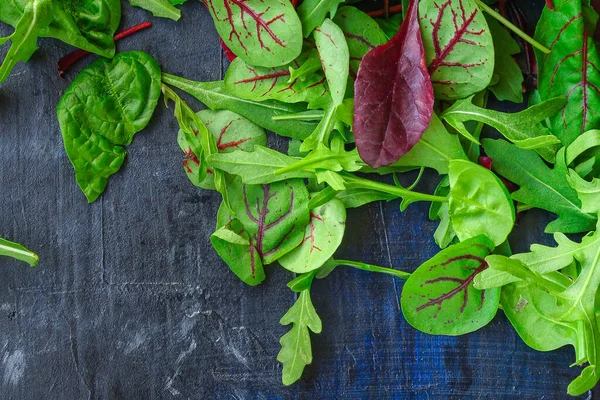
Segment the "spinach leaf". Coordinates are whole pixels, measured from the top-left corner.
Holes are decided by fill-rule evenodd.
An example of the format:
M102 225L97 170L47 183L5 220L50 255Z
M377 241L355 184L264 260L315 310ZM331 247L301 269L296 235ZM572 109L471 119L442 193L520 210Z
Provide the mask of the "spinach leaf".
M497 246L505 242L514 225L515 219L515 210L510 195L503 184L490 170L465 160L451 160L449 168L450 193L449 198L449 214L453 230L461 241L484 234Z
M310 291L307 289L301 292L296 302L280 320L280 324L285 325L293 324L291 329L280 339L281 349L276 359L283 364L282 380L284 385L290 385L297 381L301 376L305 366L312 362L312 351L310 339L309 329L314 333L321 333L322 328L322 324L321 320L317 314L310 297Z
M436 98L443 99L459 99L467 97L484 89L488 86L492 78L494 69L494 49L492 37L485 18L473 0L430 0L420 2L419 9L420 22L428 70L431 77Z
M288 270L297 273L304 273L312 271L321 267L325 262L331 258L341 243L345 229L346 211L341 201L334 198L318 208L310 210L310 221L306 228L303 241L298 247L285 255L278 260L279 264Z
M373 48L364 57L359 69L355 85L355 112L353 129L357 147L362 158L366 163L375 168L392 164L409 151L420 140L430 121L433 110L433 91L428 73L424 66L425 56L418 23L417 2L412 0L408 13L398 32L387 44Z
M328 14L332 18L336 15L337 7L345 0L305 0L300 5L297 10L300 21L301 22L303 35L307 38L312 32L316 28L322 25Z
M197 82L167 74L163 74L162 81L188 93L213 110L229 110L241 115L258 125L266 129L281 135L302 140L309 136L318 125L312 121L292 120L282 120L274 121L273 117L306 111L306 106L301 104L287 104L273 100L261 101L263 102L242 99L234 95L227 90L223 81L207 82Z
M516 113L504 113L497 111L484 109L473 104L471 98L459 100L442 114L441 118L457 129L464 129L463 122L472 120L482 122L495 128L499 131L509 140L521 148L528 150L535 150L547 161L554 162L560 140L540 123L546 119L559 112L566 102L565 97L558 97L533 106L523 111Z
M138 52L119 53L113 60L99 59L81 72L64 94L56 108L66 152L74 167L77 182L90 203L96 200L105 189L108 178L119 170L125 158L126 152L124 147L132 142L133 136L148 124L156 106L160 95L160 66L148 53Z
M251 65L266 67L273 67L287 64L297 58L302 49L302 27L299 19L291 3L287 0L273 0L266 2L259 0L207 0L206 5L213 18L217 30L221 38L233 53Z
M494 250L494 243L482 235L448 247L423 264L409 277L404 286L401 297L402 312L408 323L420 331L431 334L452 335L460 335L475 331L490 322L497 312L500 295L500 289L492 289L483 291L473 288L473 280L476 275L487 268L484 258Z
M521 149L502 140L483 140L483 146L486 152L493 160L493 168L498 174L515 183L521 188L512 194L512 198L517 201L536 208L540 208L558 214L558 219L546 226L546 233L558 232L570 233L585 232L595 228L596 218L583 212L576 192L569 184L567 180L567 170L564 159L564 151L560 150L557 155L556 163L553 169L547 166L535 152Z
M346 87L349 74L349 52L348 45L344 37L344 33L334 22L326 18L322 25L314 30L313 34L330 91L333 103L336 107L343 102L346 91Z
M38 255L21 245L4 239L0 238L0 256L5 256L14 258L14 259L28 263L32 267L36 266L39 260Z
M130 4L133 6L139 7L151 12L155 17L169 18L175 21L179 20L181 16L180 10L176 8L172 2L168 0L129 0Z
M535 39L552 50L550 54L537 53L539 68L539 92L543 100L558 96L567 96L568 101L562 112L551 117L552 128L555 135L567 146L581 134L600 125L600 115L597 111L600 106L600 91L597 85L600 80L600 59L592 36L595 26L595 21L592 26L587 26L582 8L586 1L554 0L555 10L545 8L537 25ZM596 13L592 10L587 10L591 15Z

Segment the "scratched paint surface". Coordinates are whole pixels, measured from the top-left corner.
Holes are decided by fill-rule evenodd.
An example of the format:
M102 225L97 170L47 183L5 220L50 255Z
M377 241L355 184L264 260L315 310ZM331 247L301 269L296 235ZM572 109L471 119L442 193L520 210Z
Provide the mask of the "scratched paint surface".
M211 249L208 238L214 223L219 196L198 190L189 183L181 166L182 155L176 143L176 120L161 105L147 130L135 137L125 168L112 178L107 191L96 204L88 205L76 186L71 166L63 150L54 109L74 74L60 81L53 65L68 49L55 41L43 40L30 65L16 67L15 74L0 90L0 237L18 240L38 251L42 260L36 270L3 258L0 262L0 398L5 399L58 399L317 398L513 398L517 399L564 398L566 386L578 371L567 367L574 357L571 348L544 354L526 348L501 314L482 331L459 338L426 336L407 326L399 311L398 297L402 283L389 278L340 268L326 280L315 282L312 298L324 324L322 335L313 336L315 359L298 385L285 389L280 382L280 367L275 359L279 349L279 337L287 330L277 323L295 298L285 285L292 275L278 268L268 268L268 282L254 289L238 281ZM427 206L415 204L401 215L397 203L378 204L349 212L347 234L340 253L347 258L411 270L436 252L432 237L435 225L426 220ZM209 15L198 1L185 5L180 23L154 19L155 27L121 44L120 50L142 49L155 55L166 71L199 80L220 79L225 65ZM541 234L543 214L531 212L521 223L517 241L550 240ZM146 13L125 6L124 27L145 20Z

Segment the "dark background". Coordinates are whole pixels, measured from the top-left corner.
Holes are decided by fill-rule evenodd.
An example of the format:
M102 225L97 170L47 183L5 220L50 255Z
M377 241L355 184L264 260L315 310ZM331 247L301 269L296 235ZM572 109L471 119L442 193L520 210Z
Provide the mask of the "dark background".
M80 64L62 81L55 70L56 61L70 49L56 40L40 40L40 49L27 65L20 64L0 91L0 237L21 242L38 252L42 260L35 270L7 258L0 259L0 399L99 399L392 398L485 398L548 399L566 398L566 386L578 373L571 347L550 353L535 352L524 345L500 311L492 323L476 333L456 338L428 336L409 327L401 315L398 296L403 282L390 277L341 268L313 286L312 297L323 322L323 334L312 336L314 359L299 383L287 389L280 382L281 367L276 360L280 336L288 330L277 323L296 298L284 284L294 276L278 267L268 268L268 280L258 288L247 287L230 272L208 243L220 198L216 193L198 190L188 182L182 167L182 155L176 143L177 122L161 101L151 123L128 148L129 159L121 172L111 178L107 192L95 203L89 206L76 184L72 167L65 153L55 112L56 104L74 76L92 57ZM414 204L403 214L395 202L368 206L348 212L348 230L339 256L411 271L438 251L432 238L436 224L427 220L427 204ZM145 50L156 57L165 71L197 80L220 80L227 65L209 14L199 2L193 0L183 7L183 18L178 22L154 18L144 11L124 5L123 28L151 18L155 26L119 43L119 50ZM524 217L512 238L515 250L524 252L532 241L551 243L542 233L546 215L532 211ZM521 1L534 21L544 2ZM437 179L430 173L424 189L432 190ZM10 33L9 27L1 26L0 34Z

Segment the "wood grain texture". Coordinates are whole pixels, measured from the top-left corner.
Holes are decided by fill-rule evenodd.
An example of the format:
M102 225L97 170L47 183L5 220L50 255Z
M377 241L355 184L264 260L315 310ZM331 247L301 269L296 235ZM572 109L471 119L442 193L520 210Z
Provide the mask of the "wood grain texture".
M54 70L57 59L69 50L57 41L43 40L31 63L17 66L14 75L0 89L0 236L19 241L39 252L42 261L35 270L7 259L0 259L0 398L5 399L151 399L342 398L349 399L512 398L517 399L566 398L566 386L578 371L567 367L574 357L571 348L543 354L526 348L501 313L484 330L459 338L426 336L409 327L401 316L398 297L402 283L391 278L341 268L326 279L315 283L312 298L324 323L322 335L313 335L315 359L300 383L288 389L280 384L279 338L287 329L277 323L295 298L284 284L293 276L279 268L269 268L267 282L256 289L245 286L232 274L208 244L220 198L216 193L200 191L189 183L181 166L182 156L176 142L177 122L161 103L148 129L135 137L124 169L110 180L108 190L99 201L89 206L75 184L73 172L62 146L54 107L84 61L62 81ZM432 237L436 225L427 220L427 205L417 204L400 214L397 201L349 211L348 230L340 253L346 258L411 270L437 252ZM198 80L221 79L225 63L209 14L197 1L184 5L182 21L153 20L154 27L119 44L120 50L146 50L155 56L166 71ZM531 212L522 220L513 241L523 243L551 239L542 235L544 214ZM124 6L124 27L149 19L149 14ZM430 174L424 189L432 190L436 178ZM271 137L271 143L282 147L284 140Z

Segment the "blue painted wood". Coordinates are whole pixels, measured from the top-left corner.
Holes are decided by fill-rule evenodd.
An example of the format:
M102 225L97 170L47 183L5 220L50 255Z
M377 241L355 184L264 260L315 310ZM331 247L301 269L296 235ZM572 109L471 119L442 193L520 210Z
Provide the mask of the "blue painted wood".
M500 313L488 327L470 335L458 338L426 336L409 327L399 312L400 280L339 267L329 278L314 283L313 300L324 323L323 334L313 336L315 360L299 384L287 389L280 384L280 366L276 361L280 337L287 329L277 323L295 298L285 285L292 275L279 268L269 268L267 283L252 289L237 280L213 252L208 241L219 200L217 194L199 191L189 184L181 166L182 156L176 143L177 124L170 111L160 106L148 129L138 135L129 149L127 165L111 179L108 190L99 201L89 206L77 187L63 148L54 111L59 98L86 60L62 81L55 71L55 61L69 49L53 40L41 40L41 48L28 65L20 65L0 91L0 236L20 241L38 251L42 260L35 270L4 258L0 262L0 399L180 399L311 398L385 399L474 398L554 399L566 397L566 386L579 370L567 368L574 358L571 348L543 354L526 348ZM415 204L402 214L396 201L349 211L348 231L340 256L411 271L437 251L432 239L435 224L427 220L427 205ZM197 1L185 5L181 22L153 19L154 27L119 44L120 50L142 49L156 56L165 71L199 80L221 79L226 64L208 13ZM529 212L512 238L521 251L532 241L550 241L542 232L544 213ZM148 19L146 12L125 6L124 27ZM429 191L435 186L435 176L429 173L422 188ZM526 9L534 18L543 1L536 0ZM271 138L273 144L281 146L284 140ZM0 35L10 32L3 25Z

